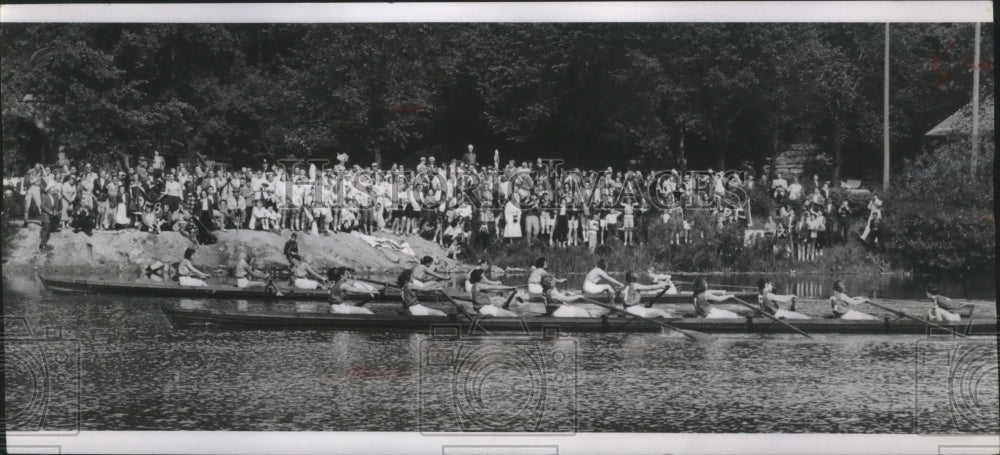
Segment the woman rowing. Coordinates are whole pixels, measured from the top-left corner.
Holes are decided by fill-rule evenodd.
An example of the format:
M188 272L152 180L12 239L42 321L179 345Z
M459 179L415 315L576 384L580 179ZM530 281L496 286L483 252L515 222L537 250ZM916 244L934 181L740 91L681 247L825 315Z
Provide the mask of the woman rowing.
M654 284L658 284L663 283L667 285L667 290L664 294L677 294L678 292L677 286L671 280L672 276L670 274L666 274L656 273L652 267L647 270L647 274Z
M552 316L557 317L598 317L606 313L596 310L589 310L573 303L585 297L581 295L565 293L557 289L555 285L555 280L551 275L547 275L542 278L541 283L543 289L543 293L548 303L557 304L558 308L553 312Z
M429 290L439 290L443 289L443 285L436 281L447 280L450 278L435 272L429 267L433 264L434 260L431 256L424 256L420 261L420 263L411 270L411 280L416 290L426 291Z
M236 279L238 288L244 288L252 286L266 286L265 281L252 280L255 278L262 280L266 279L269 280L269 275L263 272L259 271L252 267L252 263L254 258L253 253L241 253L238 256L237 264L234 269L234 275Z
M491 268L487 260L486 259L482 259L475 268L470 271L466 278L465 285L465 291L471 294L473 285L471 281L472 274L477 271L481 272L481 279L479 282L481 291L482 290L509 289L509 287L504 285L499 281L491 280L486 277L486 270Z
M781 295L773 293L773 281L761 278L758 282L760 310L780 319L810 319L808 316L794 311L796 300L796 295ZM779 303L790 304L790 310L780 309Z
M707 282L704 278L697 278L693 284L694 304L696 313L698 317L707 318L741 318L738 314L730 311L717 308L712 305L712 302L720 303L730 299L734 296L727 291L709 290Z
M187 248L184 254L184 258L178 266L179 283L183 286L207 286L207 283L202 279L210 277L210 275L199 270L192 264L191 259L196 251L192 248Z
M299 289L317 289L321 282L325 281L323 277L317 272L306 262L298 256L290 256L289 260L291 264L292 280L292 284Z
M870 302L870 300L862 297L851 297L846 294L846 289L842 280L836 280L833 285L832 289L833 293L830 299L833 315L832 317L847 320L875 320L879 318L855 310L850 307Z
M956 312L960 309L970 304L958 304L954 302L949 298L939 294L938 288L934 285L930 285L926 290L926 296L934 301L934 306L928 310L928 317L931 321L942 322L956 322L961 320L961 316Z
M396 281L401 290L401 296L404 307L408 310L411 315L418 316L447 316L444 312L426 307L421 304L418 297L418 290L414 285L413 278L413 270L403 270Z
M517 317L517 314L502 307L505 301L504 297L486 295L481 288L483 285L483 271L480 269L473 270L469 279L471 286L470 292L474 307L480 315L499 317ZM493 286L489 290L514 290L515 288L507 286Z
M546 269L547 262L544 257L539 257L532 268L528 280L528 293L540 295L544 293L542 285L542 279L546 276L552 276ZM553 277L554 283L561 283L567 281L564 279L557 279Z
M646 308L640 305L642 291L659 291L667 287L668 283L662 282L649 285L639 284L637 274L630 271L626 273L625 279L627 283L622 292L622 298L624 307L627 312L641 317L652 318L658 317L667 318L675 318L673 314L665 310L654 308Z
M353 279L353 269L346 267L338 267L328 270L328 278L334 283L330 288L328 299L331 313L340 314L374 314L371 310L357 306L345 304L345 293L349 292L361 294L368 293L370 286L358 282Z
M600 259L595 267L589 271L584 280L582 288L583 292L591 294L607 293L610 298L614 299L616 292L614 287L609 284L601 284L600 281L603 280L610 282L619 287L624 287L624 284L613 278L604 271L606 264L604 260Z

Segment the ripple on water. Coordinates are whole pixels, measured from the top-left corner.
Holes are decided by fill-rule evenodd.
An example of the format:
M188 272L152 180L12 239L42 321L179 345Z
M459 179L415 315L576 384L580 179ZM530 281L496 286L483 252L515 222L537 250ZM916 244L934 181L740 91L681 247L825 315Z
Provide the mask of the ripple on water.
M58 327L81 343L81 419L84 430L216 430L401 431L487 428L492 422L472 419L455 429L455 411L449 395L428 400L421 409L421 366L417 357L427 336L406 332L222 331L173 330L159 309L159 301L89 296L31 298L4 294L5 313L24 318L33 328ZM914 365L919 337L859 336L817 336L810 340L792 335L721 336L712 344L689 343L683 336L665 332L652 334L591 334L574 336L579 356L558 368L574 381L547 396L564 399L571 394L575 407L547 407L542 429L563 429L575 422L577 431L697 432L998 433L996 356L985 363L987 373L962 411L977 418L956 418L946 370L917 375ZM475 387L486 405L510 414L529 383L525 376L497 372ZM510 429L532 429L532 420L511 424ZM995 348L995 339L981 341ZM923 393L916 397L918 378ZM979 402L984 409L968 409Z

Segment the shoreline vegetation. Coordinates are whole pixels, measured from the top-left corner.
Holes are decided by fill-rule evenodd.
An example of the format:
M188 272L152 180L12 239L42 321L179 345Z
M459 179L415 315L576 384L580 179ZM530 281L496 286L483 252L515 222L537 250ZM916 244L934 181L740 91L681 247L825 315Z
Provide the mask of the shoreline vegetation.
M556 249L540 245L529 247L525 244L509 245L493 245L473 256L468 262L477 262L481 259L486 259L496 267L508 269L508 273L529 272L532 263L539 257L546 257L549 269L559 271L563 274L584 273L593 267L597 260L602 259L607 263L609 273L630 271L643 272L651 268L659 272L668 272L672 274L746 275L761 274L789 274L793 275L848 274L911 275L914 271L897 268L880 269L878 264L884 264L882 256L871 256L858 244L837 245L826 249L824 255L811 262L789 262L762 256L758 250L745 250L735 254L736 260L727 264L720 262L721 255L709 250L698 251L689 245L672 255L658 256L662 251L655 244L633 249L626 248L616 239L598 247L593 254L584 248ZM681 263L704 265L698 268L676 265Z

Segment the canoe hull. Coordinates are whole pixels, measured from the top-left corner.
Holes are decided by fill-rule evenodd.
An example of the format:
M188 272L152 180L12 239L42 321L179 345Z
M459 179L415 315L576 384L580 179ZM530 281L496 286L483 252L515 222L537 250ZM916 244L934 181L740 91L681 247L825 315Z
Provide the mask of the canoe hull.
M429 331L438 326L458 326L464 329L472 327L474 322L461 315L451 315L443 317L418 317L398 314L346 315L313 312L303 313L273 313L249 312L209 309L187 309L163 306L163 311L175 328L363 330L410 330ZM611 316L598 318L563 318L541 317L505 318L476 318L476 323L487 332L500 331L517 331L540 332L553 329L564 332L661 332L661 326L652 322L627 317ZM860 335L929 334L949 334L919 321L887 318L873 321L855 321L831 319L794 320L795 327L811 334L856 334ZM795 333L788 327L765 318L723 319L679 318L660 320L677 328L717 334L786 334ZM983 319L938 324L953 332L972 335L991 335L997 332L997 319Z
M175 328L262 329L281 329L304 330L316 329L331 330L406 330L431 331L438 327L459 327L464 330L469 330L474 322L460 315L418 317L414 316L382 314L370 315L347 315L316 313L281 314L249 313L198 309L192 310L163 308L164 312ZM659 332L660 326L640 320L616 318L572 318L527 317L523 318L486 318L476 321L486 334L496 331L506 332L541 333L553 329L563 332Z
M328 292L322 289L306 290L284 287L280 288L282 295L271 295L262 288L238 288L234 286L213 285L202 287L181 286L174 283L133 283L127 282L48 277L40 276L41 281L51 292L67 294L103 294L134 295L152 297L220 299L259 300L310 301L327 301ZM373 302L400 302L401 298L398 290L388 290L383 293L378 293L373 296L363 295L347 295L348 300L365 300ZM665 294L656 300L656 304L693 304L693 296L687 292L683 294ZM421 300L427 302L448 302L437 291L420 293ZM609 302L606 294L585 294L585 296L603 303ZM735 294L737 298L752 302L756 301L756 293ZM468 293L452 291L448 293L458 299L469 299ZM656 295L643 295L642 302L648 303ZM540 296L533 296L531 302L544 302Z

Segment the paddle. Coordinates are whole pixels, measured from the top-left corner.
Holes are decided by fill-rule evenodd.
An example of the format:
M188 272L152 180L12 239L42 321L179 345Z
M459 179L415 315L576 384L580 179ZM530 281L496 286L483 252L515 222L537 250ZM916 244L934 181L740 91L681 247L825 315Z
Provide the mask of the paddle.
M505 302L503 306L504 309L509 309L509 305L511 304L517 293L517 292L516 288L515 288Z
M445 296L446 299L455 306L457 310L470 320L474 321L475 317L469 313L465 308L443 290L439 290L438 292Z
M386 282L364 278L356 278L356 280L377 284L392 288L399 289L398 284L394 283ZM448 295L456 300L468 302L472 302L471 298L457 297ZM440 288L439 290L432 290L420 291L423 292L432 292L436 291L443 292L447 292Z
M809 334L788 323L783 320L776 317L770 314L765 311L761 311L757 308L746 302L736 297L732 297L730 298L736 301L740 304L753 310L779 323L788 327L794 331L807 337L812 338Z
M608 309L608 310L650 322L680 333L697 342L711 342L716 340L716 337L708 334L696 331L681 329L657 320L633 314L621 309L587 298L582 298L583 301Z
M733 288L743 290L754 290L757 288L753 286L734 285L714 284L711 286L716 287ZM676 280L670 280L675 283L688 284L694 284L690 281Z
M655 301L665 294L670 287L671 286L666 286L647 303L645 305L646 308L651 308Z
M962 337L966 337L953 328L945 327L926 320L911 316L901 311L875 303L868 299L865 303L867 303L876 307L897 315L927 324L931 326L945 331L952 332L956 335ZM872 299L876 298L876 290L871 291L873 295Z

